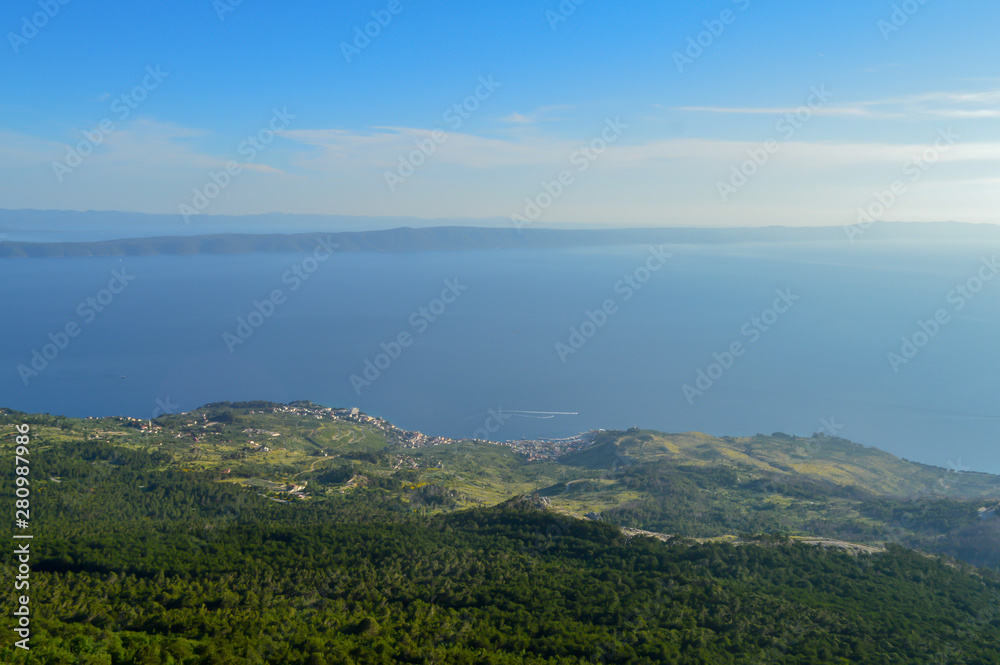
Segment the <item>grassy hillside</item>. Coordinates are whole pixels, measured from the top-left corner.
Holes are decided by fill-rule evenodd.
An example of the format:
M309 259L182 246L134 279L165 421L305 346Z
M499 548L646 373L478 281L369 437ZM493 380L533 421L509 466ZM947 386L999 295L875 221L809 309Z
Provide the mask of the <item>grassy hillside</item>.
M996 572L904 549L895 543L960 545L955 529L997 524L975 510L994 499L929 496L914 499L874 493L871 479L847 482L840 474L780 469L782 450L805 442L780 436L740 440L634 431L598 433L592 447L560 460L530 462L514 448L481 442L428 440L377 419L305 403L286 405L255 402L215 404L150 423L124 419L77 419L3 412L0 429L9 434L16 423L31 425L32 651L0 645L2 662L79 665L265 663L316 665L326 663L782 663L989 662L1000 649L1000 584ZM848 530L881 544L870 549L813 546L817 536L839 537ZM859 457L884 454L833 441L830 456L845 470ZM13 474L0 474L0 499L14 501ZM900 483L891 473L905 463L887 460L879 482ZM13 458L14 438L4 434L0 454ZM647 536L629 526L676 534L668 539ZM13 585L13 567L3 567L0 584ZM973 562L982 552L972 546L963 557ZM578 519L593 509L605 519Z
M717 438L698 433L670 434L640 430L596 432L591 447L558 459L531 461L516 447L481 442L435 439L397 429L383 420L304 402L287 405L253 402L211 404L189 413L163 416L154 422L114 418L82 420L8 413L3 420L31 422L42 469L51 461L54 468L36 481L40 490L58 495L101 494L104 480L140 453L155 461L155 471L204 477L276 502L306 502L320 511L322 502L357 493L377 493L399 502L407 511L425 514L494 505L519 495L539 495L563 515L598 518L620 526L687 538L736 538L775 533L805 540L824 538L881 548L890 542L1000 568L1000 521L992 511L1000 502L1000 478L986 474L954 472L905 461L878 450L830 437L796 438L779 433L749 438ZM54 461L82 458L99 477L69 479Z
M1000 497L1000 476L971 472L957 473L904 460L883 451L834 437L816 436L810 438L794 437L780 433L739 438L719 438L696 432L675 434L636 430L626 433L609 433L593 449L562 460L566 464L594 469L607 468L616 462L620 465L662 462L678 465L743 467L750 471L775 477L806 477L844 487L851 487L876 494L905 497L932 495L963 497Z

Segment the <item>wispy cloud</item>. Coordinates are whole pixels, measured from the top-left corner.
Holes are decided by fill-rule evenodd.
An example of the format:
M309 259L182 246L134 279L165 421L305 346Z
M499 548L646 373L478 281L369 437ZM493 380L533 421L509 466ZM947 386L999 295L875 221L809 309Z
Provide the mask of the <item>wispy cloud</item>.
M684 106L682 107L671 107L671 110L682 111L719 113L738 114L783 115L797 112L801 107L719 107L697 106ZM866 116L875 115L870 110L859 106L831 106L822 108L816 108L811 111L814 115L837 116ZM898 117L904 114L895 114L890 117Z
M832 103L812 110L815 115L886 119L937 117L971 119L1000 117L1000 108L996 108L1000 100L1000 89L972 92L954 92L944 91L875 100L865 100L838 104ZM675 111L733 114L783 115L797 111L796 107L726 107L704 106L669 107Z
M91 148L82 160L88 170L111 169L142 172L198 173L210 169L224 168L228 161L240 161L234 144L232 154L212 154L199 149L198 142L212 138L209 132L201 129L189 128L148 118L139 117L116 127L114 131L100 134L101 140L92 145L81 130L74 130L56 140L9 132L0 132L0 166L15 167L28 164L39 165L64 160L68 151L83 143L91 144ZM246 171L271 172L278 170L259 161L240 164Z
M537 121L533 118L513 111L510 115L501 118L502 123L503 122L521 124L530 124Z
M0 167L19 168L49 163L57 155L61 157L65 146L59 142L18 133L0 130Z
M533 124L541 122L549 122L561 120L562 119L551 114L555 111L571 109L573 105L546 105L525 114L514 112L500 119L502 122L516 124Z
M586 172L578 171L570 156L596 138L581 128L568 135L564 125L519 123L487 133L446 132L418 176L388 197L383 172L397 168L400 158L417 150L417 142L433 141L433 129L384 125L362 129L318 128L281 131L280 155L268 152L251 167L258 173L244 176L213 204L216 212L241 213L265 210L435 217L506 217L522 207L524 199L564 170L573 171L574 184L541 222L632 223L847 223L855 207L869 201L872 190L893 181L906 161L925 152L934 137L909 134L888 139L880 130L867 142L855 134L834 140L788 140L732 206L721 203L714 185L761 143L711 137L675 138L635 131L606 149ZM61 158L78 132L69 132L58 140L0 132L0 195L20 207L73 206L100 209L144 209L173 212L210 169L217 170L235 156L235 145L220 144L215 134L139 117L110 134L84 165L59 185L52 176L50 161ZM1000 172L1000 144L968 136L938 157L939 164L914 185L893 213L905 219L957 218L986 221L1000 203L996 182ZM845 116L860 108L875 112L891 112L905 104L922 105L937 113L988 111L975 105L992 99L989 93L940 93L846 105L837 112ZM784 113L791 109L773 107L718 110L722 113Z
M432 141L435 147L434 154L427 158L428 163L455 165L478 169L535 164L549 164L572 151L575 146L570 142L535 137L531 140L506 139L481 136L466 133L444 132L444 141L434 141L432 130L401 127L377 127L370 130L352 131L323 129L286 131L283 136L312 148L310 152L301 154L295 164L302 168L320 171L342 170L362 167L395 168L400 158L416 150L418 141Z
M299 154L295 164L305 169L320 171L338 171L360 168L395 168L400 156L416 150L416 142L430 140L431 130L400 127L379 127L371 130L355 131L321 129L288 131L283 135L311 149ZM480 170L508 167L560 167L566 165L570 155L590 138L562 139L533 135L529 137L494 138L461 133L446 133L446 139L438 145L434 154L427 158L428 169L435 165L453 165ZM722 140L708 138L680 139L657 139L619 143L602 155L601 162L615 168L647 168L669 160L695 160L706 163L716 162L728 167L734 158L744 159L746 150L759 147L759 142ZM901 163L927 149L927 143L913 142L855 141L789 141L781 144L784 160L800 161L803 168L849 168L856 165ZM941 161L1000 161L1000 142L958 143Z

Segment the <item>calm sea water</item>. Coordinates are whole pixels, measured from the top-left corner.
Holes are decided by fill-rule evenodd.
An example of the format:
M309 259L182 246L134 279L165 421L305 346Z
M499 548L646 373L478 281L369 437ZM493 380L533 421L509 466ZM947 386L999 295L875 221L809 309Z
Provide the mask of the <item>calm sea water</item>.
M355 406L409 429L456 437L491 431L492 439L563 436L593 428L649 428L728 435L780 432L804 435L825 431L929 464L1000 472L998 387L1000 279L976 282L993 271L981 262L1000 248L965 244L887 243L860 240L856 245L764 244L671 247L662 268L646 247L547 251L345 254L314 264L292 255L0 260L0 288L5 310L0 357L0 404L15 409L73 415L153 415L158 409L187 410L211 401L307 399L330 406ZM105 292L115 270L134 278L116 294ZM256 300L270 316L253 315ZM921 345L903 349L902 336ZM890 351L908 362L889 363ZM77 336L61 337L68 323ZM279 289L277 304L263 302Z

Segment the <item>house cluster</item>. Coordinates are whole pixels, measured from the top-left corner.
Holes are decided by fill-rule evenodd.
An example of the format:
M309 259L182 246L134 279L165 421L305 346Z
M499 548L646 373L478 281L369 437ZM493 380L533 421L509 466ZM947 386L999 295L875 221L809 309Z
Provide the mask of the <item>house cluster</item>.
M416 459L408 456L392 456L391 461L393 465L393 470L410 469L420 469L419 464Z
M558 439L523 440L503 442L489 442L501 446L508 447L519 453L523 454L531 461L553 460L559 457L580 451L592 445L596 435L600 430L582 433L570 438Z
M249 413L279 413L367 425L383 433L387 439L403 447L413 449L431 446L455 444L462 440L429 435L416 431L402 430L383 419L365 414L357 408L337 408L325 407L305 402L297 402L286 405L279 405L268 409L254 410ZM568 438L509 441L505 442L481 441L507 447L526 456L529 461L553 459L582 450L592 444L595 436L601 430L596 430ZM243 433L256 438L281 436L281 433L251 428L246 428ZM254 452L269 452L269 448L251 440ZM207 427L216 423L202 422L202 426ZM187 425L196 425L195 421Z
M401 446L414 449L429 446L453 444L460 440L443 437L432 437L416 431L405 431L392 428L396 430L397 440Z
M259 436L280 437L282 433L252 428L246 428L241 431L245 434L255 436Z

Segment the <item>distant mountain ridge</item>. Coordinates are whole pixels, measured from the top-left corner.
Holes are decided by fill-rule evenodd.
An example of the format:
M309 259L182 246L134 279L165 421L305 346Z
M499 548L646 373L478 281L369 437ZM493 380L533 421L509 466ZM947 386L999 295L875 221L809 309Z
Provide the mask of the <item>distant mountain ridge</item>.
M0 234L6 233L11 240L39 242L106 240L143 237L190 236L235 233L253 234L298 233L317 231L337 232L382 230L401 227L480 226L506 227L510 220L498 218L475 219L469 218L442 219L395 216L328 215L267 213L248 215L224 215L200 214L186 219L180 214L156 214L113 211L72 211L66 210L0 209Z
M519 249L549 249L646 244L719 244L765 242L848 242L843 227L642 228L624 229L569 229L455 226L420 228L405 227L366 231L322 231L294 233L219 233L200 235L177 235L60 242L36 242L9 240L0 242L0 258L42 258L261 253L302 253L314 251L321 239L341 252L375 251L382 252L456 251ZM865 240L909 240L1000 241L1000 226L948 223L877 223L865 230Z

